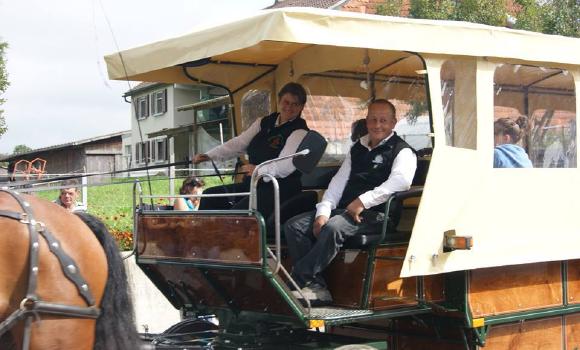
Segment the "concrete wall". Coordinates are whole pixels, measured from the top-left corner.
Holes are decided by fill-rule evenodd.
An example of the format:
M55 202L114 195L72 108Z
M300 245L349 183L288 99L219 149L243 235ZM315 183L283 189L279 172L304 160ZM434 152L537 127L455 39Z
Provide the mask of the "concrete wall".
M145 275L136 264L134 257L130 257L123 262L126 270L133 303L135 309L136 325L139 332L145 332L145 327L147 327L149 333L160 333L180 321L180 312L173 307L149 279ZM128 256L128 252L123 252L124 256Z

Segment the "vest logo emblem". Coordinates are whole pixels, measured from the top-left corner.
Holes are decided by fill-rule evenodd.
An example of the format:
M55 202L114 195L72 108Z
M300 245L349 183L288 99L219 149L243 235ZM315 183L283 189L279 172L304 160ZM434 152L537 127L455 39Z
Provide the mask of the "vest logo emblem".
M268 141L267 141L270 148L274 149L278 149L282 147L283 143L283 139L282 135L275 135L277 136L272 136L268 138Z
M376 155L374 159L372 161L373 165L373 169L375 169L379 167L384 161L383 156L379 154L380 155Z

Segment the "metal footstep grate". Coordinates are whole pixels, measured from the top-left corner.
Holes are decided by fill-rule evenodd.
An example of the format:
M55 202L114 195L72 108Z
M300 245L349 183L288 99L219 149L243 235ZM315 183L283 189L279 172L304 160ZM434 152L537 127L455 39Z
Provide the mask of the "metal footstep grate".
M372 310L356 309L349 309L334 307L314 307L309 315L306 315L308 319L314 319L329 320L349 318L356 318L365 316L369 316L373 314Z

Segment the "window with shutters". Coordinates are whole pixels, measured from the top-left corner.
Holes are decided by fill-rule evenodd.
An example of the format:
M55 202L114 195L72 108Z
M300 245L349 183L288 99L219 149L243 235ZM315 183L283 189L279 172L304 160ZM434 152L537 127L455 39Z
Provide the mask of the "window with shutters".
M149 95L145 95L137 98L135 103L136 113L137 119L141 120L147 118L149 115Z
M152 108L152 115L154 116L158 116L164 114L167 110L167 89L161 89L163 90L156 91L151 94Z
M157 139L154 141L155 157L158 162L165 161L167 160L167 138L163 138L161 139Z

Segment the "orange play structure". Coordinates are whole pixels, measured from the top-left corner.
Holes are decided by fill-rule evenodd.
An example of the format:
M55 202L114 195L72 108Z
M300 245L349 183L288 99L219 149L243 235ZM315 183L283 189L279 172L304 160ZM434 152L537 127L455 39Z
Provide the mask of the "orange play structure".
M17 176L17 174L21 174L25 180L36 177L37 179L41 179L45 172L46 165L47 161L41 158L35 158L34 160L30 161L24 159L20 160L15 163L12 177L14 180Z

